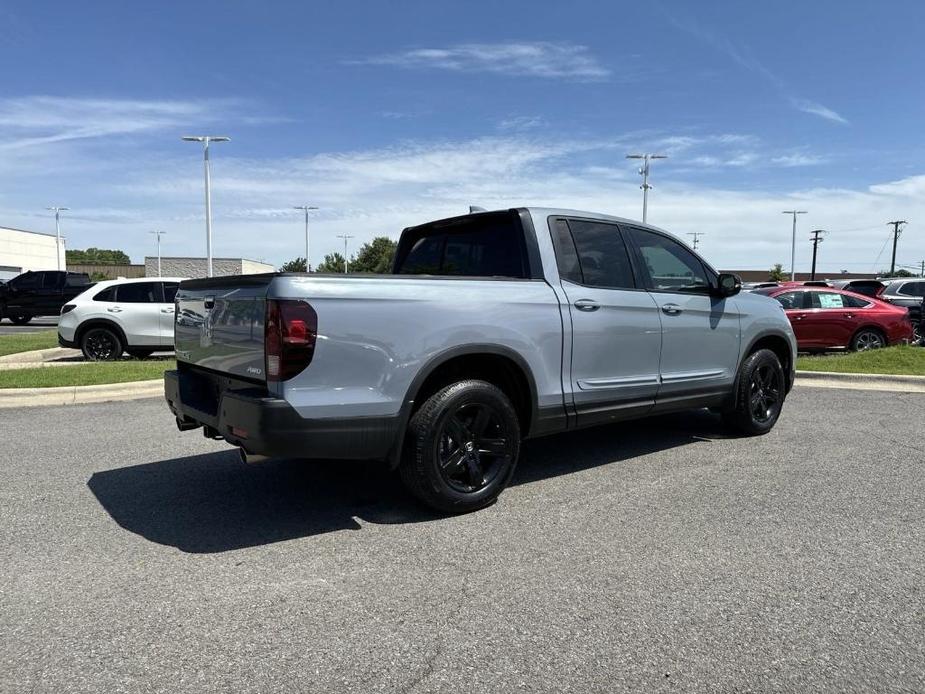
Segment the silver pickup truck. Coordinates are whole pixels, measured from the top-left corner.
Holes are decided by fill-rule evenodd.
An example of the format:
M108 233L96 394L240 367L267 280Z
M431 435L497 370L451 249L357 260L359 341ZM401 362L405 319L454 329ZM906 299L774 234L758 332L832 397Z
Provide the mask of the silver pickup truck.
M464 512L490 504L512 479L522 439L659 413L713 407L737 430L753 436L773 428L794 378L795 337L779 303L766 297L741 292L737 276L718 273L674 236L656 228L620 218L570 210L529 208L469 214L404 229L391 276L274 273L183 281L176 296L175 339L178 369L165 373L165 396L181 430L203 427L205 435L238 446L245 461L274 457L326 459L380 459L397 468L410 491L423 502L444 512Z

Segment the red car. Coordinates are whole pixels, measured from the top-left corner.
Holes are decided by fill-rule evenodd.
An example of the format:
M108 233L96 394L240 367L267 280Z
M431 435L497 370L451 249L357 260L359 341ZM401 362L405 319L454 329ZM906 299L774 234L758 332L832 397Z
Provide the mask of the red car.
M858 351L911 341L913 334L913 329L908 310L862 294L821 287L793 285L760 289L753 292L774 298L783 306L796 336L799 350L819 350L844 347Z

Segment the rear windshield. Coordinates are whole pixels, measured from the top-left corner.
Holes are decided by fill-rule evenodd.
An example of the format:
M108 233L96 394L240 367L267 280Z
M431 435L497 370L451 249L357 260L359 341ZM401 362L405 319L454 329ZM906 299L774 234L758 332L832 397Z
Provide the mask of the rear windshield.
M479 215L410 229L403 235L397 254L394 272L398 274L419 274L465 276L523 278L529 276L525 245L519 221L513 213Z

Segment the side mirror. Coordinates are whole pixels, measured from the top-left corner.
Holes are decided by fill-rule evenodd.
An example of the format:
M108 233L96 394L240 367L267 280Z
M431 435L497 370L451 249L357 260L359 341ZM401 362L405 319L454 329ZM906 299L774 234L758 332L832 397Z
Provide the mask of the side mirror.
M728 297L737 294L741 291L742 285L741 278L737 275L730 273L720 273L718 277L717 286L717 295L724 297Z

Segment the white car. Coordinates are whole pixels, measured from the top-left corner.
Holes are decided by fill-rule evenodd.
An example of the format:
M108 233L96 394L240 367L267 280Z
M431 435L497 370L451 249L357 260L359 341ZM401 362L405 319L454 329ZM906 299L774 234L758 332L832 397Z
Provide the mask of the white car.
M179 284L184 278L139 278L111 280L97 283L62 307L58 325L58 341L61 346L80 349L88 360L111 360L120 358L124 351L137 358L144 358L156 351L172 351L174 347L174 300Z

